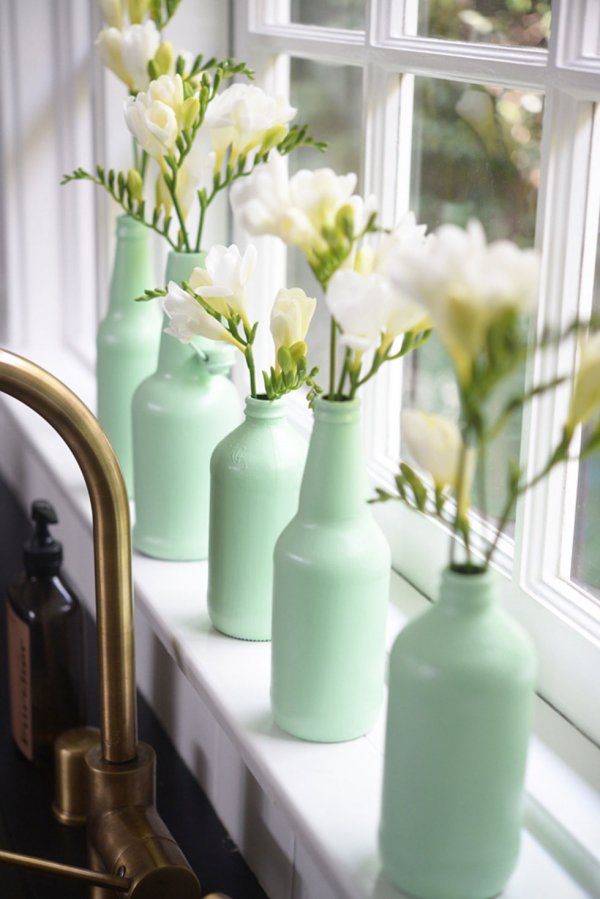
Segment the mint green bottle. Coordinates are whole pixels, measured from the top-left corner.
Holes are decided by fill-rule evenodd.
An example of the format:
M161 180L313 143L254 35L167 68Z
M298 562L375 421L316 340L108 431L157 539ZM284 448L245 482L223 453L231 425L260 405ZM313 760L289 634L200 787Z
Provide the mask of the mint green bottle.
M298 512L277 541L274 556L274 571L271 698L275 722L285 731L303 739L322 742L346 741L364 735L374 724L383 698L386 614L389 597L390 554L387 541L372 517L367 501L369 495L363 451L359 400L334 402L319 398L314 405L314 423L300 495Z
M213 449L240 421L241 409L237 392L228 375L234 359L232 348L199 338L188 345L162 332L157 370L138 387L133 399L133 440L135 511L132 546L147 555L165 560L178 561L206 559L208 554L210 459ZM203 265L204 253L183 254L170 252L167 265L166 280L180 282L188 279L194 267ZM165 315L164 326L169 324Z
M419 899L485 899L501 892L516 865L519 849L524 780L536 668L530 639L496 603L493 571L465 575L448 569L443 573L439 602L400 631L390 657L389 694L380 839L384 875L396 886Z
M156 302L137 303L133 300L155 284L149 229L126 214L117 219L115 256L110 286L108 310L97 331L97 417L116 453L125 481L129 496L133 496L133 474L131 404L133 395L140 382L154 371L158 354L161 316Z
M219 443L212 455L211 468L208 597L209 616L216 629L230 636L250 640L267 640L271 638L274 545L281 532L297 511L300 486L306 455L306 442L287 421L284 401L247 397L246 402L245 421Z

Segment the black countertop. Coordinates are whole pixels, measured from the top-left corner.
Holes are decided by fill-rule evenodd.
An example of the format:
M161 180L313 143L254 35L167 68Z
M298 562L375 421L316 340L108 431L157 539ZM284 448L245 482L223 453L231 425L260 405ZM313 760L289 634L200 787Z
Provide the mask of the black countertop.
M222 891L235 899L268 899L218 819L208 800L178 755L169 738L142 697L138 694L139 737L153 746L157 756L157 808L199 878L203 894ZM8 694L5 615L3 607L0 614L0 849L40 856L72 865L88 867L84 828L65 827L54 820L51 811L53 792L53 775L51 770L38 769L24 759L14 745L10 734ZM7 586L21 569L21 547L30 530L27 515L0 479L0 603L4 605ZM0 865L0 899L88 899L88 888L83 884L48 875L28 872ZM88 667L88 703L91 724L98 724L98 689L94 626L88 617L86 640Z

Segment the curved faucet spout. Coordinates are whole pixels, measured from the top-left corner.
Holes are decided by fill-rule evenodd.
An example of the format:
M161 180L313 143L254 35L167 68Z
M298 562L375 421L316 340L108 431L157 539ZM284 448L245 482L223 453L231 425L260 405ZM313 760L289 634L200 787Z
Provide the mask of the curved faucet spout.
M37 412L56 430L72 451L82 471L90 496L93 518L101 721L101 750L104 761L118 763L131 761L136 758L137 738L130 528L128 499L121 472L113 450L95 417L80 399L54 376L30 361L0 348L0 391L13 396Z

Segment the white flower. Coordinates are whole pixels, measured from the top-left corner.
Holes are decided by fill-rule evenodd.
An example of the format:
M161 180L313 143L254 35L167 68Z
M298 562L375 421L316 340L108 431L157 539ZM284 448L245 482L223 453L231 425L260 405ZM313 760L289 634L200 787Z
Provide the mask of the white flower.
M356 210L356 216L362 219L371 208L371 201L365 205L360 198L353 194L357 177L352 173L340 176L327 167L313 171L301 170L288 179L285 160L274 150L267 163L254 169L252 173L232 186L230 197L234 214L241 225L253 235L272 234L279 237L287 243L299 247L310 260L314 253L327 253L329 246L323 234L324 230L334 228L338 212L345 207Z
M353 193L357 179L353 172L340 176L327 167L313 171L300 170L291 177L289 184L291 208L283 211L280 224L281 231L280 236L287 242L299 247L310 260L314 253L325 254L329 251L329 244L324 236L325 232L334 233L338 214L343 210L350 214L353 221L353 230L356 234L364 225L374 210L374 197L365 201L359 196ZM352 257L348 257L345 264L352 265Z
M157 79L151 82L148 89L148 96L151 101L158 101L172 108L178 119L181 115L182 107L184 103L184 98L183 81L179 74L172 75L164 74Z
M429 326L428 314L425 308L395 286L389 276L395 257L399 250L413 244L423 244L426 227L416 225L414 214L409 212L391 232L383 235L376 244L362 247L356 255L354 270L340 269L332 277L329 283L326 298L330 312L342 329L341 343L361 353L379 346L384 350L388 348L396 337L409 331L423 330Z
M417 466L430 474L436 486L440 489L448 487L457 495L460 489L458 500L459 512L464 515L469 504L469 497L475 469L475 454L472 448L465 450L460 432L455 423L441 416L430 414L417 410L405 410L402 414L402 434L409 452ZM463 470L461 474L461 459Z
M230 198L232 209L237 220L247 232L255 236L267 234L279 236L279 226L283 210L290 207L291 202L286 160L277 152L273 151L269 156L268 162L253 169L250 175L235 182L230 188Z
M147 92L141 92L135 97L129 97L125 102L125 117L129 129L142 147L149 155L159 160L174 148L180 129L180 120L183 103L183 85L180 75L175 76L163 75L151 83Z
M204 268L196 267L189 278L190 287L204 299L216 311L227 318L232 312L238 314L247 326L248 322L246 307L246 286L254 270L256 259L256 248L250 244L242 257L237 246L233 245L229 246L215 245L208 252Z
M221 323L204 309L199 302L186 292L174 282L169 282L167 295L163 301L163 309L171 321L165 332L175 337L184 343L190 342L194 337L201 336L211 339L229 342L238 345Z
M150 20L142 24L134 24L123 30L122 59L125 67L131 74L133 90L138 91L146 89L151 81L148 72L148 63L154 56L160 44L160 36L154 21Z
M423 307L396 291L387 277L377 272L363 275L356 271L341 269L333 275L327 289L326 300L330 313L342 329L341 343L361 353L382 345L385 350L398 335L415 330L423 330L427 322L427 314Z
M234 84L218 95L208 108L205 119L205 123L210 132L212 144L216 154L216 168L220 169L223 158L228 148L231 148L230 164L235 164L238 156L247 154L253 149L262 145L266 137L276 129L281 141L287 132L287 124L294 116L297 110L289 105L285 99L271 97L256 85Z
M299 342L304 341L316 307L316 298L307 296L301 288L282 289L278 291L271 313L270 328L274 340L276 355L281 347L290 347Z
M573 386L566 426L567 431L571 432L580 424L584 424L589 421L600 406L600 332L596 332L580 343L580 359Z
M95 43L102 62L118 76L130 89L136 92L147 88L150 81L147 68L149 62L154 56L160 44L160 35L154 22L150 20L142 24L131 25L122 30L116 27L110 27L100 32Z
M518 315L530 312L536 291L539 266L538 254L533 250L521 250L511 241L497 241L487 245L482 225L473 219L465 230L453 225L445 225L423 243L412 243L399 250L390 267L392 278L398 288L428 308L434 326L452 357L460 379L464 380L470 377L472 361L484 348L489 328L509 310Z

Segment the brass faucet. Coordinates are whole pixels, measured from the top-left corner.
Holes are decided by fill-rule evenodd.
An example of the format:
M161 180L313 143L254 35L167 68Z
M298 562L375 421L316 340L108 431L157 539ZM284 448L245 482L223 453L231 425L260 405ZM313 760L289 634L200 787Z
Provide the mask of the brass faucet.
M119 893L133 899L200 899L200 883L155 809L155 754L151 747L137 740L129 505L122 475L112 448L98 422L83 402L58 379L28 360L0 348L0 391L19 399L50 423L71 449L81 469L90 495L93 519L101 721L100 734L67 732L61 743L55 811L61 821L78 821L77 811L81 809L86 819L90 862L94 871L0 851L0 862L82 879L92 885L93 899L103 899ZM90 748L82 752L85 741Z

